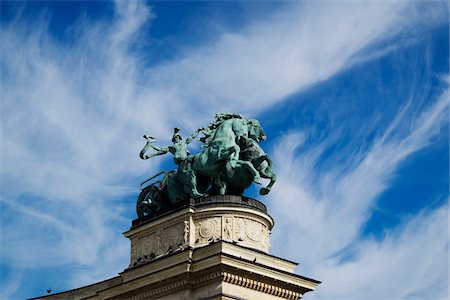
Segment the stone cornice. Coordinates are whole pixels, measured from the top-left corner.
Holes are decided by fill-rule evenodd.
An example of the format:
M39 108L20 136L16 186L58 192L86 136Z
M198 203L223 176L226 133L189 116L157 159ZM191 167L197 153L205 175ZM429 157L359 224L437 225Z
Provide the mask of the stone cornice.
M286 299L297 299L307 292L313 290L320 282L294 273L286 266L294 264L272 256L225 242L218 242L201 248L188 249L178 254L160 259L130 270L120 274L124 281L121 287L106 290L101 295L103 299L155 299L184 290L195 290L215 283L219 285L227 284L240 287ZM218 289L223 292L222 288Z
M221 272L222 281L225 282L243 287L275 296L287 299L300 299L303 295L302 293L296 292L289 289L284 288L274 285L269 284L242 276L227 272Z
M153 299L157 299L187 289L196 289L214 283L227 283L271 295L285 299L298 299L302 297L305 292L311 291L311 289L287 284L281 281L274 280L268 277L262 276L234 268L220 266L206 272L192 273L187 272L172 278L168 281L164 281L149 285L134 291L116 296L110 299L128 299L132 300Z

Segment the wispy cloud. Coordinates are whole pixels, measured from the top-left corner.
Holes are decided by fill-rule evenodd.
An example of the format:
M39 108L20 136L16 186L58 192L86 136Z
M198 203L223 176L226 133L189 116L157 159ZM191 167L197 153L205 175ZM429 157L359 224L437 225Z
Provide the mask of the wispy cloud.
M2 258L17 269L36 268L74 263L80 266L80 272L72 276L72 286L113 275L127 265L128 244L119 234L130 225L125 217L134 205L120 199L133 193L143 175L156 167L159 161L142 163L137 156L143 132L167 139L173 126L180 126L187 131L206 124L216 111L238 111L253 115L303 88L324 80L355 63L370 59L371 45L417 26L422 27L441 22L440 2L418 15L418 7L423 4L400 1L368 2L292 2L238 30L226 31L217 39L200 47L184 49L182 58L149 67L141 62L148 61L129 46L141 42L142 32L153 20L153 10L139 1L120 1L115 3L115 16L111 22L94 22L80 19L68 33L73 43L66 43L52 38L46 21L28 22L19 18L1 27L2 79L1 177L2 201ZM366 196L380 188L380 183L372 184L368 178L369 190L352 188L364 201L345 204L357 207L340 210L342 218L361 216L357 223L328 242L331 249L339 249L356 235L370 201ZM425 138L418 128L400 145L381 143L381 150L375 147L353 176L357 177L371 167L371 160L381 159L387 149L395 163L411 153ZM314 223L332 214L325 200L315 198L313 190L297 189L289 176L281 175L280 186L314 201L304 202L313 217L300 226L327 228L324 224ZM332 192L343 202L350 190L343 181L340 189ZM310 161L297 159L297 163L306 167L315 159L315 152L309 152ZM423 133L429 133L435 126L422 121ZM283 140L295 145L297 137L293 135ZM287 174L296 172L287 166L282 167ZM316 247L323 257L329 253ZM80 274L89 274L93 276L81 279ZM383 167L393 162L385 158ZM352 60L361 54L364 59ZM335 182L330 174L329 184ZM97 264L103 258L106 262Z
M396 230L387 234L382 241L368 240L360 242L354 249L354 257L348 261L341 262L337 259L328 259L318 266L317 273L321 275L324 284L317 294L304 299L407 299L448 299L448 232L443 228L448 228L448 205L431 212L425 212L413 218Z
M355 299L386 296L396 299L419 296L423 293L442 297L446 296L447 265L439 262L447 260L447 234L441 229L446 227L446 207L412 219L396 232L380 241L366 240L360 236L361 231L370 216L371 211L381 193L390 185L393 176L403 162L415 152L425 147L441 132L448 120L449 91L447 87L444 92L416 119L411 111L401 111L402 123L396 117L384 135L374 141L370 149L348 157L345 165L330 164L326 171L317 172L316 165L325 149L330 146L328 140L305 151L297 151L305 141L305 134L294 132L283 137L275 151L275 159L279 164L279 184L272 194L270 208L278 224L273 235L274 250L295 257L301 256L303 271L327 281L314 297L327 299L339 297ZM422 271L414 273L410 270L411 266ZM422 282L412 289L411 282ZM283 232L296 232L296 235L284 235ZM427 245L434 239L433 247ZM351 257L343 260L343 256Z
M410 29L419 24L425 27L445 19L445 12L437 13L446 5L436 2L426 14L422 9L423 3L407 3L403 1L385 1L381 3L376 1L337 1L296 2L271 16L265 17L266 21L256 22L238 32L224 33L218 41L209 46L199 49L194 49L184 58L151 70L151 81L157 86L172 91L179 97L196 101L194 107L212 107L226 111L239 107L243 111L252 113L259 111L310 85L326 79L355 62L375 57L368 56L369 46ZM204 110L195 109L194 114L202 114ZM430 23L424 23L426 17Z

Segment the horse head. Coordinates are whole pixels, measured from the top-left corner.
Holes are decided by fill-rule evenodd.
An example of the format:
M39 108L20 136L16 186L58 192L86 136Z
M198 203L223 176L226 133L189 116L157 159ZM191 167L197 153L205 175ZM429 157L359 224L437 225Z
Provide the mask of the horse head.
M248 119L248 137L254 140L258 143L265 140L266 139L266 135L262 127L259 122L255 119Z

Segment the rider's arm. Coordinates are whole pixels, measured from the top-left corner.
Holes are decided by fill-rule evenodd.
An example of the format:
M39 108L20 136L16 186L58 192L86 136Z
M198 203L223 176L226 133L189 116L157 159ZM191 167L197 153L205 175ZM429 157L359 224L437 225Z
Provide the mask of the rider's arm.
M185 143L188 144L192 142L197 136L200 132L204 130L204 128L198 128L196 132L186 139Z
M153 144L155 140L154 138L150 137L145 135L144 138L148 139L147 140L146 144L142 150L141 149L140 155L141 159L148 159L155 156L160 155L166 154L169 150L167 147L161 148L162 147L158 147ZM158 152L147 155L145 154L150 147L156 150Z
M169 148L167 147L159 147L153 144L151 144L150 147L151 147L155 150L159 152L165 152L162 154L165 154L169 152Z
M146 154L141 157L143 159L147 159L160 155L166 154L168 152L159 151L154 153L153 153L149 155L146 155Z

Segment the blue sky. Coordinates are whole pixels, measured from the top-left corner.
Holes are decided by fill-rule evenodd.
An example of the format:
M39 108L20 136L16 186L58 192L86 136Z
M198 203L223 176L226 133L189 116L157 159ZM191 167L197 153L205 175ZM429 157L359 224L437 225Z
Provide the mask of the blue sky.
M54 1L19 2L1 1L1 190L0 299L19 299L45 294L48 287L58 292L96 282L116 275L128 266L129 243L121 234L130 227L140 183L161 169L173 167L169 157L142 162L138 156L145 134L153 134L162 144L169 143L173 127L180 127L185 135L211 122L216 111L234 111L260 120L269 138L261 145L272 156L279 179L271 193L262 199L252 187L246 193L265 202L276 223L271 236L272 254L301 262L297 273L324 281L314 293L307 294L304 299L448 299L449 85L449 10L447 1L294 1L108 2Z

